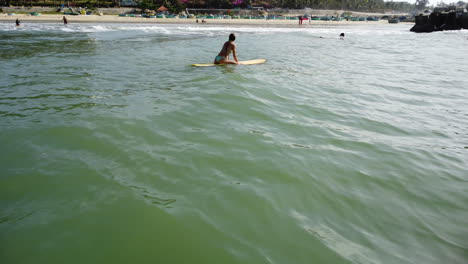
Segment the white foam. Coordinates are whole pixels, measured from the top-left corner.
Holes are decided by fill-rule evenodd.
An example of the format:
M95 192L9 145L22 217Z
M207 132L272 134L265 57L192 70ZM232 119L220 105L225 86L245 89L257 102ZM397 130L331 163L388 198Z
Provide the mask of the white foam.
M386 30L378 30L374 25L334 25L299 27L281 27L254 25L255 26L234 25L227 26L205 25L191 25L187 24L183 25L163 24L116 24L112 23L106 24L91 24L93 23L72 24L65 26L61 23L24 23L22 28L17 28L10 23L0 23L0 31L11 31L15 30L36 31L81 33L95 33L118 32L130 32L133 34L144 33L166 35L177 35L181 36L188 35L210 36L223 35L232 32L241 33L269 35L281 33L302 33L312 35L318 34L323 35L335 35L343 32L347 32L356 35L371 35L394 34L410 34L409 30L409 26L394 26L390 27L383 25L378 25ZM461 34L466 34L466 31L460 31Z

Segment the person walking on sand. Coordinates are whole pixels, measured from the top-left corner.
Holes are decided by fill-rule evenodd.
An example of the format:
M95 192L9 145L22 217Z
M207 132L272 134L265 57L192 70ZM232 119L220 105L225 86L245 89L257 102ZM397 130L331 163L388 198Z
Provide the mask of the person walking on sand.
M236 45L234 42L236 38L235 34L231 33L229 36L229 41L225 42L221 50L217 56L215 57L214 64L239 64L239 62L236 53ZM232 52L234 60L235 61L229 60L229 55Z
M19 18L17 18L15 24L16 22L16 26L20 26L20 22Z
M64 15L62 20L64 24L65 25L69 24L68 23L67 19Z

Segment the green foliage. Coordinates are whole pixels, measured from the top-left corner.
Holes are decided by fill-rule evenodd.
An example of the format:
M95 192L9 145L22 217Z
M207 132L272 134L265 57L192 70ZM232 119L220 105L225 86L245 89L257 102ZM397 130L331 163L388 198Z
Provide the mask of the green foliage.
M415 10L414 5L406 2L386 2L383 0L266 0L262 2L267 2L276 7L287 8L299 9L309 7L307 8L320 9L342 9L356 11L374 11L379 12L393 10L400 11L404 11ZM420 0L423 1L428 1L426 0Z
M139 2L138 7L142 9L143 10L149 9L151 10L155 10L159 8L153 0L143 0Z
M94 8L99 7L99 1L95 0L89 0L85 2L85 6L88 8Z
M243 7L249 5L262 5L267 8L274 7L296 9L308 8L319 9L329 9L359 11L370 11L381 12L393 10L407 12L417 9L422 10L427 6L430 0L416 0L416 4L411 4L407 2L398 2L379 0L255 0L244 0ZM156 10L163 5L168 8L171 13L178 13L184 9L185 5L178 0L139 0L138 7L144 10L147 9ZM231 0L190 0L187 7L198 8L230 9L234 7ZM86 7L90 8L99 7L110 7L118 5L119 0L69 0L75 7ZM26 3L31 5L44 6L58 6L60 2L53 0L2 0L6 3L13 6L22 6ZM460 5L465 2L459 1Z
M168 8L170 13L174 14L178 14L186 7L178 1L174 1L166 8Z

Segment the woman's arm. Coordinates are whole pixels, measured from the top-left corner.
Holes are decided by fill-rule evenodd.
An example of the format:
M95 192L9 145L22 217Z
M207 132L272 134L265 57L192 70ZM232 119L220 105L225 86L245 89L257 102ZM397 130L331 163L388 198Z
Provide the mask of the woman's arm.
M232 51L233 57L236 62L238 62L238 59L236 53L236 45L233 45L233 50Z

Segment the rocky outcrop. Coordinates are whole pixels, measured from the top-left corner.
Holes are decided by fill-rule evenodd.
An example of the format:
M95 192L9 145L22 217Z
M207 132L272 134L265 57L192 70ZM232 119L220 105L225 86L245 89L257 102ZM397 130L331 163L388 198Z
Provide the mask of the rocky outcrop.
M429 14L427 13L420 14L415 17L415 25L409 30L417 33L427 33L435 31L453 30L468 29L468 12L458 12L455 10L438 10Z

